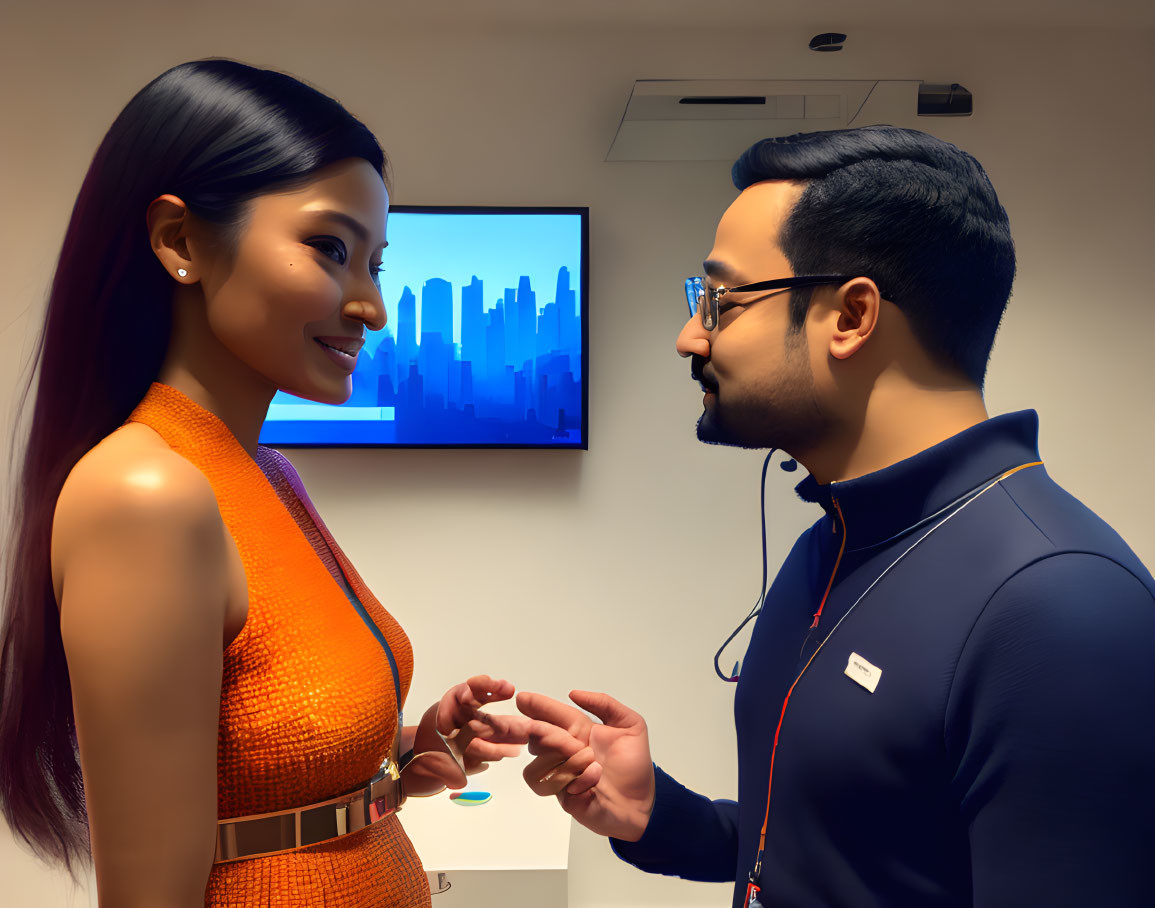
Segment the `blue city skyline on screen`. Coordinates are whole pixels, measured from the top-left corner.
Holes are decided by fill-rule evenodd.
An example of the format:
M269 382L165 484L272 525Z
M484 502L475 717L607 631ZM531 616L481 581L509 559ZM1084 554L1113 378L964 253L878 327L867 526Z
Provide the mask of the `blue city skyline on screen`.
M345 405L323 405L277 392L259 438L264 445L521 445L551 447L585 447L583 299L584 210L522 211L401 209L389 212L381 284L388 322L383 331L368 333L353 375L353 393Z

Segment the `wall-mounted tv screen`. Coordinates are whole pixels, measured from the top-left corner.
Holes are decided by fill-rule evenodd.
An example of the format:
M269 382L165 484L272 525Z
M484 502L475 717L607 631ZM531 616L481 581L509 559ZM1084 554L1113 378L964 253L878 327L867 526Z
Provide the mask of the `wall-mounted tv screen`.
M435 207L397 205L389 210L381 286L388 322L382 331L368 333L352 376L352 396L343 406L319 404L279 392L274 396L259 442L272 446L346 446L587 448L588 274L588 208Z

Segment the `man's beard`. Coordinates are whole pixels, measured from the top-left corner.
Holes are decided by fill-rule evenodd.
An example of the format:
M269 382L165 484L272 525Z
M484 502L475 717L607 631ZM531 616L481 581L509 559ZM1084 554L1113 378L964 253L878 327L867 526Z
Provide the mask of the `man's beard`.
M696 424L696 433L698 441L711 444L739 447L749 449L756 449L770 446L753 439L745 438L743 433L726 426L724 422L719 416L717 406L713 409L704 409Z
M696 432L698 440L706 443L747 447L734 440L733 433L718 424L719 420L716 414L716 408L712 411L704 406L703 412L696 423ZM703 372L708 360L697 354L693 354L691 358L691 376L706 390L714 394L716 403L718 389L714 381Z
M824 434L826 424L816 404L813 379L808 362L789 362L790 356L787 352L788 364L765 388L736 395L731 389L724 396L712 372L702 372L708 360L696 355L692 356L691 371L693 377L714 394L712 404L704 409L696 424L697 439L705 443L752 449L778 448L788 452L796 452L812 447Z

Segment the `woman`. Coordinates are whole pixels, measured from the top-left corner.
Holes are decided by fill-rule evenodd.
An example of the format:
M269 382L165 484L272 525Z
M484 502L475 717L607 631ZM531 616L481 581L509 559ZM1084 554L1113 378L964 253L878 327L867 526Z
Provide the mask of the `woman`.
M347 400L363 331L383 328L386 318L378 282L388 204L383 153L371 133L336 101L284 74L214 58L175 66L146 85L118 116L95 155L74 208L51 291L40 349L39 380L18 499L0 656L0 802L12 828L39 853L72 869L92 851L101 905L426 905L430 893L419 861L394 812L404 794L395 781L399 753L433 751L406 771L408 793L427 793L514 752L525 742L526 720L482 714L477 707L512 695L512 685L480 675L448 691L417 726L402 727L400 711L412 675L412 652L403 630L371 595L321 523L288 461L256 443L269 404L277 389L333 405Z

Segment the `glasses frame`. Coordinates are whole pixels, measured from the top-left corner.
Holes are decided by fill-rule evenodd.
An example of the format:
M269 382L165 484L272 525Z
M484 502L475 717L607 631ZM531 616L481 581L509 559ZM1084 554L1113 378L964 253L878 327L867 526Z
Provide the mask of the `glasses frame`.
M697 276L685 279L685 292L691 315L698 315L705 330L712 332L717 326L720 313L720 298L728 293L747 292L763 290L783 290L798 287L813 286L836 283L840 284L852 280L854 276L840 275L801 275L755 282L728 288L724 286L710 288L703 277Z

